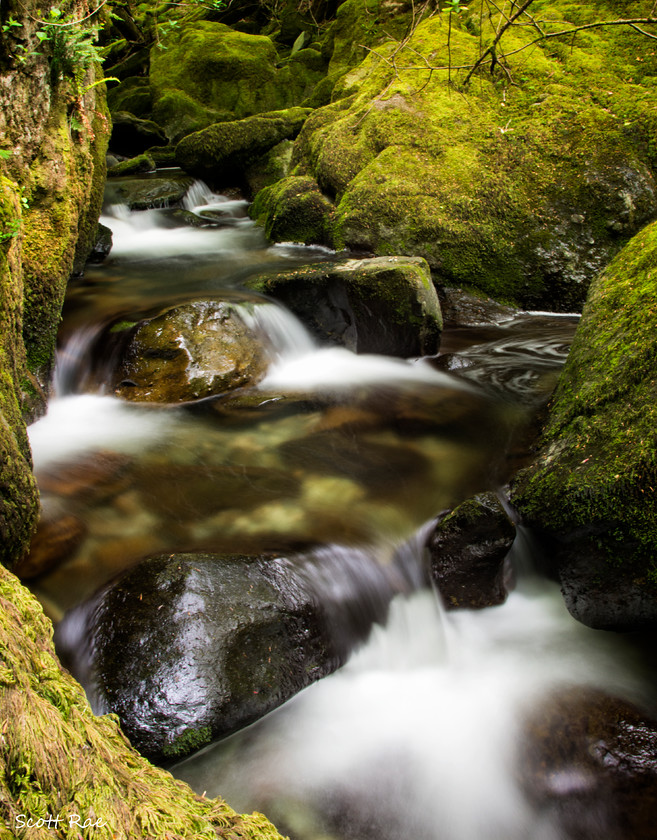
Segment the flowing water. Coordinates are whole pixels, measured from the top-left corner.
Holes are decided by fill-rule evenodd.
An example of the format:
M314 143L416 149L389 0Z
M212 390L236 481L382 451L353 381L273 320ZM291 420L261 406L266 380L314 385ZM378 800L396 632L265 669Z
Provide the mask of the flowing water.
M555 585L533 576L531 552L518 538L513 553L519 584L502 607L445 614L435 593L423 587L423 537L433 517L476 492L501 487L525 456L525 437L565 358L577 319L527 312L494 326L446 330L438 358L408 360L353 354L342 348L320 347L288 310L245 290L244 282L255 274L340 258L328 251L289 245L268 247L246 216L243 201L214 195L197 183L184 201L194 225L177 210L131 211L109 206L102 221L115 232L110 258L70 285L60 339L55 390L47 415L29 428L45 523L67 521L73 534L63 562L32 585L55 620L139 558L159 551L280 551L306 558L299 570L330 606L337 633L358 632L358 609L383 622L343 669L309 688L257 724L176 767L174 772L201 792L223 795L238 810L264 809L295 840L521 840L558 840L560 830L533 809L521 789L516 762L524 714L563 686L592 686L640 700L643 686L623 662L627 653L618 638L588 630L568 617ZM150 315L183 301L214 297L227 301L260 338L271 362L266 376L256 388L183 406L127 404L107 390L114 324ZM576 785L567 774L554 785Z

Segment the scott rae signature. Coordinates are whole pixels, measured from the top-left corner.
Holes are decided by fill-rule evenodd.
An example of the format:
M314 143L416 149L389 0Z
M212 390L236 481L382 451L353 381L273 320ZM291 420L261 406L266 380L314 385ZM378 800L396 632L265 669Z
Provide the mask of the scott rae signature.
M15 828L43 828L58 829L64 826L72 827L76 826L80 828L100 828L109 825L101 819L94 820L88 819L83 820L81 816L73 813L66 817L50 815L38 818L29 817L25 814L18 814L15 818Z

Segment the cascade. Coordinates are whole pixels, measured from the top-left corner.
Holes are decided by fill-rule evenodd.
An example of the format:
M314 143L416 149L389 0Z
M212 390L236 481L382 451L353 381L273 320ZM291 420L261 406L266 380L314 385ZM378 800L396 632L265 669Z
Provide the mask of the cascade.
M70 509L85 523L87 536L70 563L35 583L36 594L63 611L73 607L139 556L123 552L121 567L106 547L119 528L144 552L228 548L308 544L293 560L302 586L323 603L340 647L358 640L360 648L340 670L308 688L256 724L176 766L173 772L200 792L223 796L237 810L262 810L295 840L526 840L561 840L558 825L535 809L524 794L517 764L524 715L564 686L600 688L631 699L641 697L642 685L623 661L624 649L618 640L584 628L567 614L555 585L538 577L522 529L511 554L519 582L504 605L477 611L447 612L425 581L424 545L434 517L486 483L496 487L495 461L509 436L509 404L522 411L538 402L566 355L575 320L530 312L492 327L452 337L454 348L442 370L431 360L405 360L319 347L299 321L279 304L244 294L240 282L252 272L336 255L292 245L267 248L259 231L244 217L244 202L215 195L199 181L190 188L183 207L208 224L191 228L166 209L131 212L124 206L107 207L102 221L114 231L114 248L106 264L89 271L83 287L71 289L67 305L77 325L64 327L57 359L56 393L46 415L29 428L37 478L42 482L45 508ZM102 392L88 393L90 350L109 325L138 312L204 296L227 295L240 318L259 336L272 361L247 410L237 400L235 416L221 413L222 401L178 407L126 403ZM120 468L138 488L74 501L51 490L54 475L92 469L101 456ZM241 507L238 493L216 509L206 502L237 475L252 499ZM552 782L565 789L588 782L565 774ZM338 423L343 414L364 422L364 429ZM204 485L202 494L190 489L191 475ZM459 405L455 421L446 407L455 398ZM256 486L264 474L273 477L262 491Z

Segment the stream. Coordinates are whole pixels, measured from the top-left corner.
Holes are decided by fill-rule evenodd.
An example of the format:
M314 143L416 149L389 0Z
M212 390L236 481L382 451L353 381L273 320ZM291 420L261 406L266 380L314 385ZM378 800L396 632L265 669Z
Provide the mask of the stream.
M253 275L342 258L326 250L286 244L268 247L240 199L214 195L202 184L193 185L183 208L197 220L190 226L179 210L128 211L125 206L106 206L102 220L114 233L111 256L70 283L59 341L54 394L47 414L29 429L45 521L69 518L78 537L63 562L31 583L54 622L144 555L174 551L307 552L315 590L333 604L337 634L351 621L339 607L346 598L356 612L383 592L392 600L388 617L340 670L314 684L257 723L175 766L172 771L201 794L221 795L238 811L262 810L294 840L557 840L564 836L550 810L536 808L526 794L518 761L526 717L562 689L602 690L641 703L648 689L624 638L584 628L567 614L556 584L537 575L533 539L521 529L509 557L517 582L504 605L476 611L444 611L439 595L423 584L424 538L435 517L477 492L500 489L527 456L527 436L565 358L578 318L523 312L494 325L446 328L438 358L405 360L318 346L298 320L277 303L249 292L243 284ZM271 361L266 376L256 387L182 406L122 402L107 388L113 326L182 302L214 297L226 300L261 339ZM589 780L568 769L550 779L555 791L584 791ZM602 812L584 837L607 836Z

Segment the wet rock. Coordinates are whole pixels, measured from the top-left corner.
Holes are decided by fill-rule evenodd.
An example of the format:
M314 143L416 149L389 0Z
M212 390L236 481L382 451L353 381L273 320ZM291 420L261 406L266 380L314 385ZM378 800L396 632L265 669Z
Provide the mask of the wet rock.
M32 541L28 555L18 562L13 570L16 575L23 580L33 579L54 569L62 562L70 557L80 545L84 539L87 531L85 524L74 515L50 516L43 514Z
M572 689L551 697L534 709L525 725L520 760L520 776L523 787L532 801L555 825L563 840L649 840L653 837L657 813L657 722L627 701L615 698L595 689Z
M296 107L285 110L269 112L235 121L217 123L184 138L176 147L176 158L178 163L186 172L205 179L214 184L235 185L245 180L247 171L266 153L284 140L296 137L311 109Z
M198 301L171 309L152 319L141 322L129 332L121 360L112 379L112 386L116 394L127 400L157 402L180 402L202 398L254 383L264 374L266 363L265 355L255 336L236 315L229 304L219 301Z
M282 301L323 344L340 345L359 353L380 353L403 357L434 354L438 349L442 322L440 307L427 264L422 258L404 257L382 257L363 260L350 260L340 264L312 266L276 275L257 278L249 283L251 287Z
M150 120L140 118L126 111L119 111L112 114L112 134L110 140L110 150L116 154L128 157L143 153L150 147L167 143L167 137L158 124Z
M107 182L105 189L105 202L111 204L127 204L131 210L141 210L174 206L180 203L193 183L193 179L182 174L172 175L165 178L159 177L141 177L137 176L113 178Z
M440 294L441 306L445 323L461 327L467 326L496 325L502 321L510 319L519 311L515 308L503 305L484 295L475 295L460 289L448 287L442 290Z
M97 228L96 241L88 258L88 262L93 263L99 263L104 261L111 251L113 240L113 234L110 228L100 223Z
M69 613L57 630L57 651L92 695L96 709L109 710L119 715L123 729L135 747L155 762L170 762L255 721L312 682L335 669L340 662L328 641L319 607L295 577L290 565L279 558L181 554L157 556L144 561L85 605ZM86 674L80 654L85 647L93 660Z
M438 522L427 540L430 558L430 574L439 590L446 609L478 609L503 603L507 597L511 574L505 560L515 538L515 527L508 517L501 503L493 493L482 493L458 506L455 510Z

